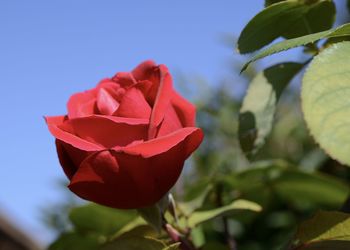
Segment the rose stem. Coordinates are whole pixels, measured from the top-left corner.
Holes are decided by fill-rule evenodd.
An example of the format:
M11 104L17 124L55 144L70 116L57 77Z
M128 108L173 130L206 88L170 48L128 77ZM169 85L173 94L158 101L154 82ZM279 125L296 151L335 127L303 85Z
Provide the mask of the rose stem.
M224 234L226 239L226 241L230 250L237 250L237 244L233 236L230 234L228 220L227 216L223 216L222 219L223 226L224 230ZM222 207L223 205L223 199L222 197L223 189L222 185L218 184L216 189L217 199L217 205L218 207Z

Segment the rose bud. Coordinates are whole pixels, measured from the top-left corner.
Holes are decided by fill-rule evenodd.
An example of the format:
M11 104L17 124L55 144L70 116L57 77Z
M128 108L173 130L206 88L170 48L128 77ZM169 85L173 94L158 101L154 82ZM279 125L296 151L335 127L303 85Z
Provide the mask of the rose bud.
M81 198L111 207L127 209L132 208L138 208L152 205L161 199L172 187L180 176L185 161L200 144L203 138L202 130L195 126L195 107L181 96L173 89L171 76L166 66L162 65L157 66L153 61L146 61L129 73L118 73L113 77L102 80L94 89L72 95L67 103L68 115L46 117L46 122L51 133L56 139L57 151L60 163L66 175L70 179L69 189Z

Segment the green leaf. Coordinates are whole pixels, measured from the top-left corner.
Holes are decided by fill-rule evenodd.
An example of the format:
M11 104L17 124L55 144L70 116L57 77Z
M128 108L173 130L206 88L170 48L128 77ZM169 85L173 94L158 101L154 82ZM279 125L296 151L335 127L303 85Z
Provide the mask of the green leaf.
M277 102L283 90L290 81L302 68L303 64L289 62L275 65L266 69L255 76L249 86L243 101L239 116L239 126L238 131L241 148L247 155L254 154L264 143L266 138L271 130Z
M306 203L312 203L317 205L315 206L339 207L344 201L348 195L349 189L346 184L342 183L337 179L330 176L317 173L309 173L293 169L287 169L281 173L281 175L272 182L273 188L280 198L287 201L295 204Z
M196 210L200 208L203 204L210 191L214 188L213 187L210 183L209 185L205 187L201 194L192 200L191 200L187 202L181 202L177 203L183 213L188 216L189 215Z
M192 228L190 237L195 247L199 248L204 245L206 240L205 237L204 231L202 226L200 224L198 227Z
M303 171L293 166L286 166L283 162L271 161L266 162L257 162L248 169L235 174L235 176L227 177L226 181L234 189L241 193L242 197L265 205L270 198L281 200L296 206L305 204L309 204L319 208L320 206L330 208L340 207L348 195L349 189L346 184L331 176L315 172L313 173Z
M116 249L121 250L132 250L136 249L153 250L163 250L166 245L160 240L156 239L158 233L151 226L147 225L139 225L141 226L134 227L130 230L118 236L113 237L111 241L104 245L103 250L112 250Z
M221 243L216 241L211 241L213 242L209 242L204 245L201 249L204 250L226 250L228 249L227 246Z
M261 211L262 207L257 204L256 203L245 200L236 200L230 204L222 207L210 210L194 212L188 219L188 226L191 228L196 226L201 223L205 222L216 217L223 215L229 212L243 210L245 210L257 212Z
M286 0L265 0L265 7L266 7L273 4L284 1Z
M350 245L350 218L349 214L338 212L332 212L320 211L311 219L301 224L296 234L295 239L295 249L349 249Z
M286 50L300 46L315 42L320 39L345 36L350 36L350 24L345 24L336 28L304 36L292 39L287 40L274 44L267 48L260 51L254 56L242 67L241 72L243 72L247 68L249 64L255 61L270 55Z
M140 225L136 226L131 229L116 237L113 238L115 239L121 237L139 236L146 237L151 237L155 238L159 235L158 234L154 229L152 226L145 224L147 225Z
M60 236L57 240L48 247L49 250L95 250L99 249L99 244L100 246L99 240L95 236L81 235L77 233L65 233Z
M334 21L335 11L335 7L333 2L329 0L318 1L310 3L305 3L302 1L289 0L274 4L266 8L256 15L245 27L241 33L238 42L238 49L240 53L248 53L259 49L267 45L280 36L284 36L288 38L292 38L326 30L331 28Z
M334 2L329 0L319 1L314 1L310 4L305 3L304 6L306 6L303 14L299 20L298 20L292 25L286 31L283 35L284 37L289 39L298 37L327 30L332 28L335 18L336 14L336 10Z
M141 250L139 249L146 250L162 250L167 246L161 241L150 237L134 236L128 236L126 237L120 237L104 246L101 250L116 250L114 249L123 250Z
M350 165L350 89L349 85L350 77L350 42L344 42L335 44L321 52L318 56L315 57L304 76L301 93L302 99L302 106L304 117L311 134L319 144L331 157L344 164Z
M121 235L132 230L137 227L142 226L148 225L147 224L147 223L142 217L138 216L138 217L131 221L125 225L118 231L113 236L113 238L119 237Z
M120 210L106 207L91 203L90 204L72 209L69 217L74 226L77 231L88 232L96 232L100 233L104 235L109 235L114 233L120 229L125 225L131 221L136 218L137 214L134 210Z

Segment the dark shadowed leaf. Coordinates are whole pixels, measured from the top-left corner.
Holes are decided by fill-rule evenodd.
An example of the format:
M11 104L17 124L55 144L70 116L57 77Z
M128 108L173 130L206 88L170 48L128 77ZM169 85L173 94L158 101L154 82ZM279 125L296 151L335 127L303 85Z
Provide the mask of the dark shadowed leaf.
M274 4L266 8L256 15L245 27L240 35L238 42L238 49L240 53L248 53L259 49L267 45L280 36L284 36L288 38L293 38L330 29L333 25L335 13L335 7L333 2L329 0L318 1L314 1L311 3L303 3L303 1L296 1L290 0Z
M239 116L239 127L238 131L241 148L248 156L255 153L264 143L266 138L271 130L277 102L283 90L290 81L302 68L303 64L289 62L275 65L266 69L255 76L249 86L243 101Z
M166 246L163 242L154 238L138 236L124 236L126 237L121 237L105 245L101 250L141 250L139 249L146 250L163 250Z
M333 212L320 211L311 219L301 224L296 234L295 239L295 245L293 249L305 249L309 250L314 249L349 249L350 245L350 218L349 214L338 212L333 211Z
M217 242L211 241L213 242L209 242L202 247L202 250L228 250L227 246L224 245L224 244Z
M302 202L306 203L310 203L332 207L339 207L345 200L350 189L346 185L335 178L326 175L314 173L308 173L294 169L286 169L281 175L272 182L272 186L281 199L288 201L292 203L299 204Z
M283 37L289 39L306 35L323 31L331 29L335 20L335 16L336 12L335 5L332 0L326 0L322 1L316 1L312 4L307 5L301 18L288 28L284 34L283 32Z
M233 189L239 190L242 194L243 198L251 200L263 205L270 198L283 200L289 204L296 205L308 203L316 207L322 206L327 207L340 207L348 195L349 189L347 185L333 177L324 174L305 172L295 167L286 165L282 162L276 161L267 161L252 165L250 169L239 172L233 177L227 177L227 182L231 185Z

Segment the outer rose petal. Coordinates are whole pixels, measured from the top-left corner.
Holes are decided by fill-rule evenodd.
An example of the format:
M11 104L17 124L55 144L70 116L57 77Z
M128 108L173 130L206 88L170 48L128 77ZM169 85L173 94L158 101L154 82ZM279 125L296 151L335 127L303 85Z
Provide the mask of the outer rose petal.
M59 159L59 161L66 175L70 180L76 172L82 161L87 157L89 153L85 151L83 151L74 147L69 144L65 143L62 141L56 139L56 144L57 152Z
M202 139L202 133L198 128L191 131L185 131L179 136L174 136L171 145L165 141L152 142L141 148L136 147L138 154L143 151L142 155L131 155L120 151L116 152L111 152L105 151L89 157L84 161L76 174L75 174L69 187L72 191L82 198L108 206L123 209L145 207L153 204L165 195L175 183L181 173L184 162L191 152L197 148ZM154 152L149 154L146 148L152 151L152 145ZM160 154L153 154L157 151Z
M100 116L92 116L67 120L64 124L59 127L64 130L74 132L78 137L97 145L99 145L103 148L111 148L117 146L125 146L135 141L142 140L146 139L147 135L147 124L142 119L120 118L116 117Z
M67 143L71 145L76 148L80 149L84 151L97 151L103 149L103 147L85 140L71 133L61 129L59 126L63 126L62 125L66 119L66 117L64 116L55 116L51 117L45 117L46 122L51 133L55 138Z
M186 158L199 146L203 139L203 134L201 129L194 127L187 127L189 128L184 128L162 137L132 145L125 147L121 149L125 153L133 155L139 155L145 158L147 158L163 153L180 144L184 145L183 152ZM189 140L186 144L182 144L185 140Z
M195 114L196 110L194 105L189 102L181 96L175 91L173 91L172 104L181 122L183 127L191 127L195 126Z

